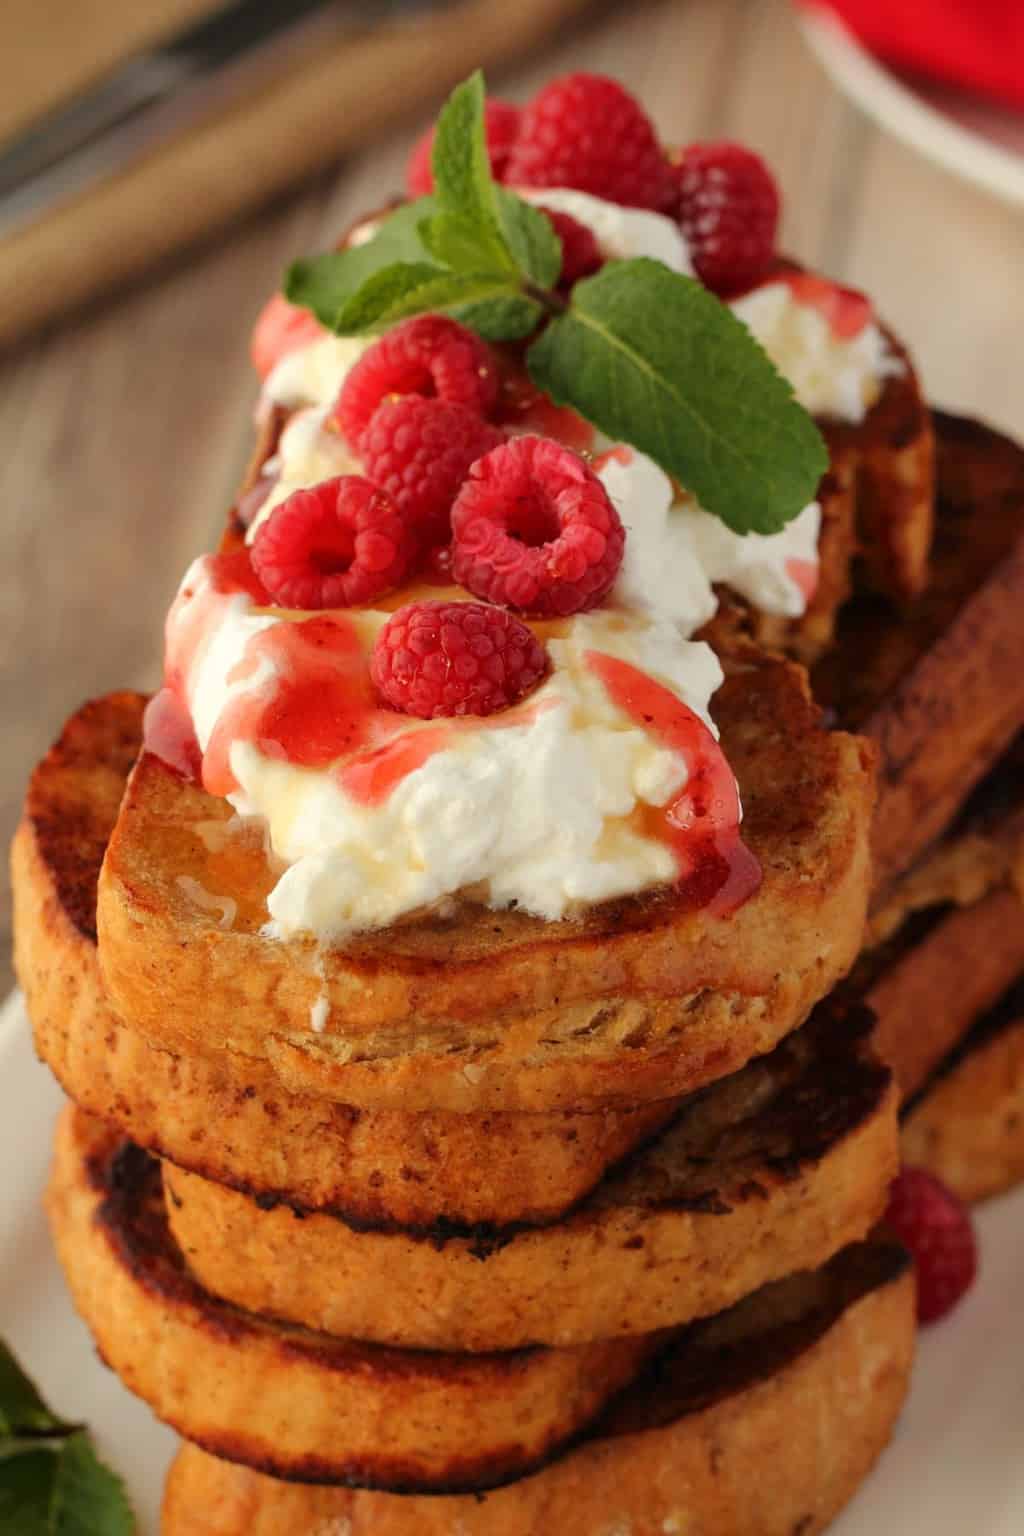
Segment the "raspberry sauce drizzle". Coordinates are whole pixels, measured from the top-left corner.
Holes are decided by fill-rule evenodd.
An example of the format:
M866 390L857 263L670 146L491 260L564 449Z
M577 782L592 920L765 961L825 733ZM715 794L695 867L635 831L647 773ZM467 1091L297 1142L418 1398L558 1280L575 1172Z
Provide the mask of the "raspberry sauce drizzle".
M706 908L715 916L728 916L758 891L762 880L761 866L740 838L740 808L737 784L721 749L705 723L671 691L631 665L605 653L589 651L585 661L602 683L615 705L668 749L684 757L689 774L683 789L658 814L657 833L673 853L679 866L679 887L694 906Z
M819 567L817 562L790 556L785 562L785 572L790 579L797 586L804 598L806 604L810 604L816 594L819 582Z

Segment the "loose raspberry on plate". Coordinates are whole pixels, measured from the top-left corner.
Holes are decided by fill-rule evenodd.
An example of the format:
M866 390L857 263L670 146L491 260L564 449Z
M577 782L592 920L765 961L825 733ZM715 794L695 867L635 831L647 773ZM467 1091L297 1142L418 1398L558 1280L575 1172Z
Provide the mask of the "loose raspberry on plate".
M473 462L503 441L503 434L466 405L412 395L380 403L363 437L361 449L365 474L390 497L402 516L415 531L423 547L446 544L450 539L450 507Z
M378 635L370 663L372 680L385 701L397 711L423 718L491 714L506 709L527 695L547 672L546 650L524 623L506 611L479 603L429 601L410 604L396 611Z
M935 1321L948 1313L968 1290L975 1279L977 1268L977 1251L972 1219L966 1207L943 1183L923 1169L904 1167L893 1184L885 1220L912 1254L916 1269L918 1318L923 1323Z
M261 378L266 378L280 359L289 353L320 339L326 333L310 310L292 304L280 293L275 293L263 308L255 324L250 341L250 354L254 367Z
M340 476L297 491L280 504L258 529L251 550L252 566L274 602L287 607L310 610L364 604L398 585L406 576L417 553L417 540L391 500L373 484L359 476Z
M443 316L427 314L409 319L392 328L364 353L347 375L331 415L331 422L338 427L352 448L358 451L363 434L378 406L389 397L415 395L460 404L482 416L491 413L498 398L499 378L496 358L485 342L455 321Z
M485 103L485 131L492 173L496 181L503 181L510 151L516 136L521 114L517 105L495 98L488 98ZM432 125L416 143L407 162L406 183L409 196L414 199L433 192L431 159L436 128Z
M671 195L671 176L651 123L639 103L618 82L600 75L577 73L554 80L544 87L523 110L519 131L509 157L504 178L510 186L557 187L575 188L627 206L662 209Z
M523 435L492 450L474 464L452 508L453 572L457 581L487 601L541 615L568 615L595 607L610 590L622 560L625 538L621 521L601 481L578 455L549 438Z
M596 238L591 230L567 213L539 205L552 224L562 246L562 263L559 279L559 286L567 290L577 281L595 272L601 267L603 260Z
M717 294L731 294L756 282L767 271L773 259L779 212L779 194L774 178L761 158L737 143L690 144L672 170L676 185L676 216L688 243L694 267L701 280Z

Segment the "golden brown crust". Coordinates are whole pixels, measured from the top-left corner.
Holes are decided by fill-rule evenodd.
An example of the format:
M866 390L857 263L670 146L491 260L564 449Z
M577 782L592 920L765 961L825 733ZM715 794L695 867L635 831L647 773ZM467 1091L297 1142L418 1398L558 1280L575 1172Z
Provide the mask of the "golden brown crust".
M728 1073L782 1038L849 967L859 945L866 901L867 838L873 794L870 756L859 739L821 729L799 668L751 652L737 662L716 698L716 717L745 801L744 838L763 866L763 888L731 916L718 918L663 891L600 907L575 920L548 924L520 913L463 908L454 920L412 920L319 954L312 942L275 943L260 935L271 878L262 849L234 842L228 853L211 852L195 825L227 819L228 809L144 754L131 778L100 878L100 961L112 1003L125 1020L159 1042L175 1044L182 1036L245 1054L268 1057L290 1088L356 1103L453 1110L591 1108L682 1093ZM231 930L191 902L178 880L182 875L239 904ZM325 993L330 1013L322 1035L310 1029L311 1009Z
M895 1088L866 1045L874 1021L863 1008L843 1013L823 1006L813 1020L770 1054L686 1103L667 1131L605 1178L584 1204L555 1226L518 1232L491 1244L463 1239L439 1244L405 1234L361 1233L328 1216L279 1209L267 1212L245 1197L167 1166L163 1171L169 1227L204 1289L248 1309L332 1333L414 1348L479 1351L542 1343L557 1346L672 1327L722 1309L770 1280L821 1264L880 1220L898 1163Z
M206 1448L278 1475L411 1491L492 1486L535 1467L595 1418L604 1403L633 1377L659 1343L657 1338L623 1339L571 1349L457 1356L388 1349L267 1323L206 1296L190 1278L167 1231L157 1164L102 1124L69 1107L59 1125L47 1204L54 1240L75 1304L91 1330L103 1359L165 1421Z
M1003 887L970 906L925 918L925 931L919 935L908 925L904 950L897 934L895 955L887 952L884 946L867 963L882 966L880 977L866 988L865 1000L879 1018L874 1042L881 1056L893 1068L902 1096L910 1097L965 1035L978 1016L994 1005L1024 968L1024 908L1015 889Z
M188 1446L181 1452L167 1481L161 1536L454 1536L580 1536L629 1531L631 1536L796 1536L816 1536L857 1490L884 1447L905 1396L914 1347L913 1286L909 1273L880 1269L876 1283L852 1296L817 1334L791 1330L788 1347L773 1352L769 1319L757 1327L747 1312L747 1335L737 1334L739 1372L711 1353L701 1370L700 1351L679 1383L669 1374L646 1401L647 1417L637 1420L638 1389L625 1397L616 1433L592 1439L541 1472L482 1498L409 1499L371 1493L296 1487L215 1460Z
M882 891L940 835L972 788L1002 754L1024 720L1024 669L1020 665L1020 616L1024 600L1024 449L974 421L935 413L939 494L930 586L916 601L900 609L882 597L860 594L843 609L835 645L814 671L815 693L848 729L862 730L881 748L879 798L874 837L876 891Z
M965 1201L976 1202L1000 1194L1024 1180L1024 1012L1018 1012L956 1053L954 1060L909 1109L902 1131L903 1156L906 1163L926 1168L940 1178Z
M591 1189L606 1168L672 1117L673 1101L585 1115L567 1111L540 1116L494 1113L479 1118L431 1112L370 1111L288 1092L265 1062L189 1045L188 1050L163 1050L120 1023L107 1002L100 978L95 940L96 881L127 776L141 743L142 695L117 694L82 706L32 776L12 854L16 968L25 992L37 1050L79 1106L115 1124L137 1143L220 1183L312 1208L329 1207L357 1223L421 1227L545 1221L559 1215Z

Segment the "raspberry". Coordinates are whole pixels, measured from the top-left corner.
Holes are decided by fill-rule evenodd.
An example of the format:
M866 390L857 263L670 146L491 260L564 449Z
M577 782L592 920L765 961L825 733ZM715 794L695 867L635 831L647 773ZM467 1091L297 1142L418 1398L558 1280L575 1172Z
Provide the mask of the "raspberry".
M618 82L600 75L577 73L553 80L525 107L503 179L512 186L565 187L585 191L623 205L660 209L671 195L672 185L669 169L649 119L637 101Z
M450 507L473 462L503 441L502 434L467 406L413 395L381 403L374 414L362 439L361 450L366 475L389 496L408 524L414 528L423 546L447 543L450 538Z
M773 262L779 211L779 194L774 178L761 158L738 144L723 142L688 146L672 173L676 181L676 216L689 245L694 268L703 282L716 293L728 294L757 282Z
M951 1310L971 1286L977 1271L976 1241L970 1213L954 1194L934 1176L922 1169L905 1167L894 1182L885 1219L914 1257L916 1269L918 1318L923 1324L939 1319Z
M504 610L477 603L430 601L410 604L394 612L378 636L370 662L371 679L391 708L422 718L491 714L509 707L531 691L548 669L545 649L525 624Z
M357 476L341 476L295 492L282 502L258 529L251 548L252 566L272 599L283 606L307 610L363 604L398 585L406 575L418 550L415 538L390 499L367 480Z
M597 241L592 231L567 213L539 205L553 226L562 246L562 262L559 284L562 288L568 289L577 281L595 272L601 267L603 260Z
M310 310L291 304L281 293L276 293L265 305L255 323L250 342L250 354L254 367L261 378L266 378L278 361L290 352L314 342L326 334Z
M509 154L515 139L521 115L517 105L498 99L488 98L485 103L485 132L492 173L496 181L504 181ZM407 162L406 183L409 196L414 199L433 192L433 179L431 161L435 129L432 125L416 143Z
M377 408L385 397L415 395L436 398L470 407L479 415L486 415L493 409L498 397L499 377L495 358L489 347L472 332L450 319L437 315L423 315L409 319L390 330L365 352L347 375L332 412L332 422L338 426L352 448L358 450L362 436Z
M600 480L578 455L549 438L521 435L490 452L474 464L452 508L453 572L457 581L481 598L537 614L568 615L595 607L611 588L622 560L625 537L622 524Z

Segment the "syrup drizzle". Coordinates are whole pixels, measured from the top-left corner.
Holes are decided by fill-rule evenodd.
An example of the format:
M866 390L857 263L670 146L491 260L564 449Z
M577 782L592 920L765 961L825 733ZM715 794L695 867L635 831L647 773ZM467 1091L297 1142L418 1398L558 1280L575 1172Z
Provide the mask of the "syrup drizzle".
M694 906L706 908L717 916L728 916L758 891L763 877L760 864L740 838L740 803L735 779L718 743L700 717L667 688L628 663L604 653L589 650L585 660L620 709L667 748L685 759L689 776L683 788L658 814L651 830L670 848L678 864L680 889Z

